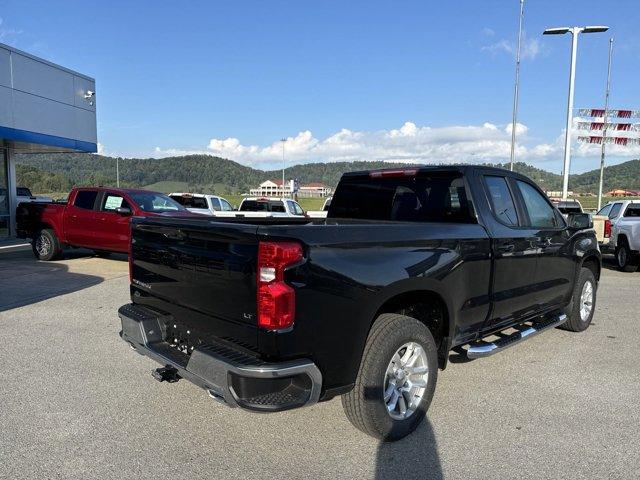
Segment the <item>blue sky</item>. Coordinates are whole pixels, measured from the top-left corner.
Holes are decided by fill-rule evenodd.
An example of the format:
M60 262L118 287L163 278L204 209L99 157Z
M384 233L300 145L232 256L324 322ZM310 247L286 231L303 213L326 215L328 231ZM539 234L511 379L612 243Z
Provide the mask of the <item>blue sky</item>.
M484 0L379 2L375 1L260 1L208 2L116 1L2 1L0 41L97 78L98 139L105 154L148 157L193 152L218 154L261 169L279 165L280 138L287 137L287 158L294 162L370 159L431 162L508 161L514 72L514 50L517 31L518 0ZM640 36L636 1L527 0L525 18L526 37L521 72L519 159L553 171L561 171L568 76L570 35L542 37L541 32L549 26L608 24L611 32L580 36L575 107L596 107L603 104L608 38L615 37L611 106L621 108L639 108ZM598 162L598 148L576 145L572 172L594 169ZM629 160L640 152L612 148L611 163Z

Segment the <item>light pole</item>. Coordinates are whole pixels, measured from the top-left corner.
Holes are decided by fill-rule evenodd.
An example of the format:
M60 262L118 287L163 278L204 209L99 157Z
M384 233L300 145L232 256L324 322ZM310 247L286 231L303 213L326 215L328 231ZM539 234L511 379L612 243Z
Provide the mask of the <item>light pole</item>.
M609 26L587 26L583 27L568 27L552 28L546 29L542 34L549 35L572 33L572 44L569 83L569 90L567 108L567 118L565 140L565 146L563 172L563 182L562 199L566 201L568 194L568 184L570 165L570 159L571 135L573 116L572 118L574 95L575 73L578 36L581 33L594 33L607 31Z
M603 181L605 157L605 147L607 130L608 114L608 106L610 90L612 54L613 48L613 38L610 38L609 43L609 51L605 97L603 125L603 134L601 152L600 173L598 194L597 207L597 211L599 211L601 207L603 187Z
M524 0L520 0L520 5L519 26L516 59L516 67L514 91L512 124L510 160L510 170L513 171L514 167L515 153L516 131L519 94L519 77L521 54L521 44L522 30L524 15Z
M120 186L119 175L119 157L116 157L116 174L117 188L121 187Z
M285 195L285 145L287 140L286 138L282 138L281 140L282 144L282 196L284 199Z

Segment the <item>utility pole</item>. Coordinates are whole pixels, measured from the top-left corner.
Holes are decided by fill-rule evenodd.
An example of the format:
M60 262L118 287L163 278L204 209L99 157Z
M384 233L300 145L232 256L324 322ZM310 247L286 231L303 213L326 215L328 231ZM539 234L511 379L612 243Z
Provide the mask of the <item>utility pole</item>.
M512 172L514 168L515 154L516 132L519 95L519 79L521 55L521 47L522 31L524 16L524 0L520 0L520 8L519 23L518 38L516 58L516 67L514 91L513 106L512 128L511 137L510 165L510 169Z
M286 138L282 138L281 140L282 144L282 196L284 199L285 195L285 145L287 140Z
M610 91L612 57L613 45L613 38L610 38L609 43L609 52L608 59L607 78L605 96L603 127L603 135L601 149L600 173L598 194L597 207L597 211L599 211L601 207L603 190L603 182L605 159L605 147L607 131L608 113L608 107Z

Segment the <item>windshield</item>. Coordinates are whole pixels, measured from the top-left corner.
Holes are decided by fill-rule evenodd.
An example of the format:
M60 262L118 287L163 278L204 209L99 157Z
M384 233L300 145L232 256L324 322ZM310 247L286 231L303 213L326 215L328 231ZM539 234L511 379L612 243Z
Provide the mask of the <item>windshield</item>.
M133 201L137 204L139 208L146 212L161 213L166 212L185 211L186 209L168 196L164 194L152 192L131 192L129 195Z

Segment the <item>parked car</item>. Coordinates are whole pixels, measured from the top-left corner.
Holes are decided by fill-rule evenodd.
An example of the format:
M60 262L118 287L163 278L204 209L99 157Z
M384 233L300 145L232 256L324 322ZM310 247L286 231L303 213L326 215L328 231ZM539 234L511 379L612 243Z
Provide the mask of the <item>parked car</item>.
M90 248L101 254L112 252L128 252L130 243L130 220L132 216L195 216L165 194L143 190L110 188L104 187L74 188L70 193L66 204L56 203L22 203L17 210L17 237L32 239L33 254L40 260L53 260L61 253L64 246Z
M581 203L577 200L558 200L552 202L557 209L564 215L576 213L583 213L583 209Z
M617 200L608 203L604 206L592 217L595 231L602 253L614 253L616 247L610 244L610 238L612 234L613 228L618 220L620 219L622 214L630 204L640 204L640 200Z
M638 267L638 261L640 250L640 202L633 202L627 204L615 223L613 227L609 247L614 249L617 263L619 268L624 271L635 271Z
M184 378L205 389L211 397L227 405L266 413L314 404L341 395L346 416L357 428L379 439L396 440L410 433L421 422L433 396L439 369L445 369L451 349L465 348L468 358L486 357L556 326L576 332L588 329L594 312L602 258L587 214L563 216L531 180L514 172L481 166L446 166L357 172L342 175L326 219L320 222L302 218L226 219L199 223L189 219L153 217L132 219L131 302L119 309L122 339L163 366L153 372L156 380L172 382Z
M224 198L214 195L191 193L170 193L169 196L184 207L191 212L206 215L215 215L219 212L230 212L234 210L233 206Z
M219 217L253 218L282 217L305 217L305 213L301 206L295 201L291 199L274 197L250 197L243 199L237 212L220 212L215 215Z
M40 196L36 196L32 194L29 188L23 187L17 187L16 192L16 204L18 205L25 202L53 202L53 199L50 197ZM0 188L0 205L4 205L7 201L7 192L6 188Z

